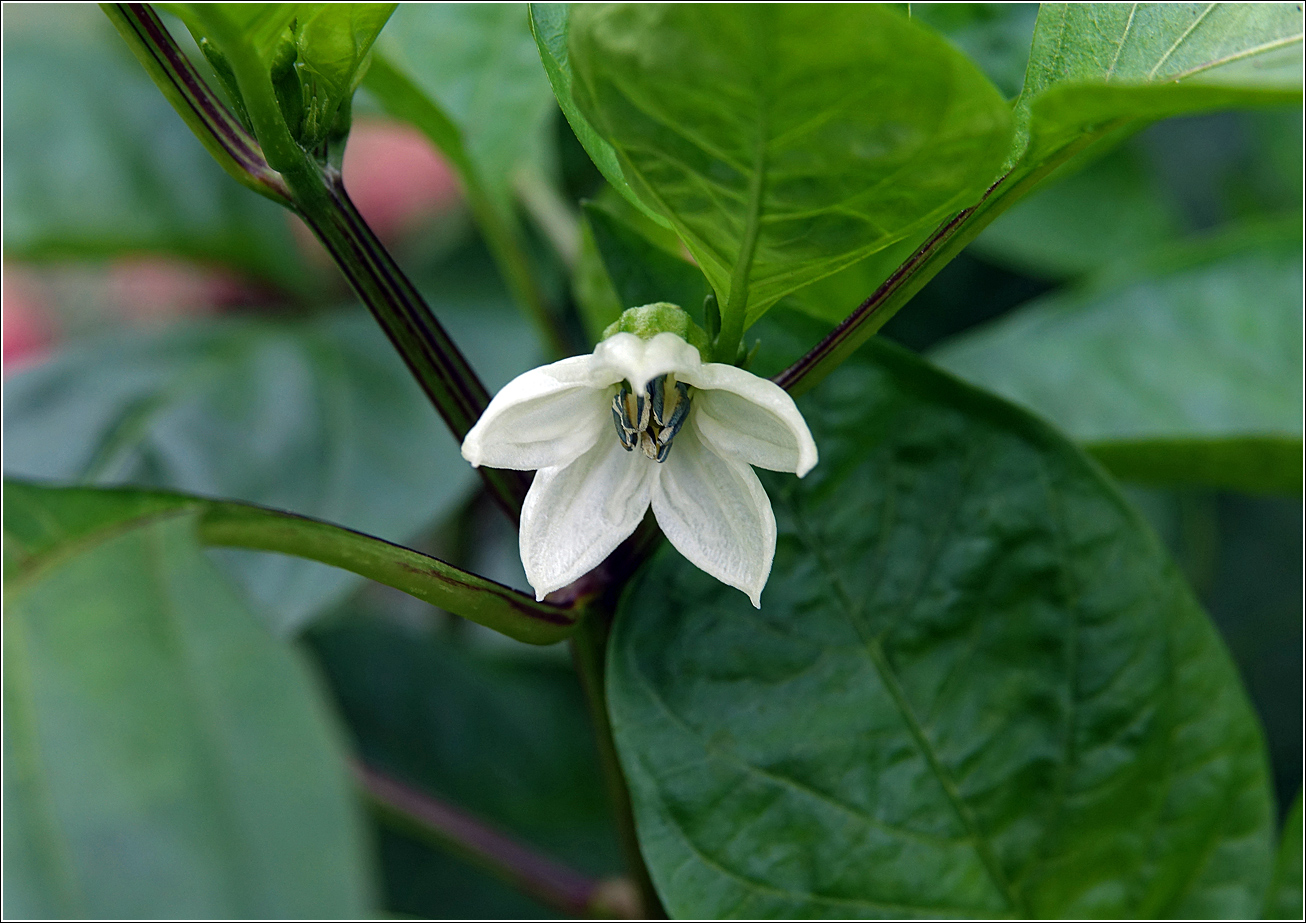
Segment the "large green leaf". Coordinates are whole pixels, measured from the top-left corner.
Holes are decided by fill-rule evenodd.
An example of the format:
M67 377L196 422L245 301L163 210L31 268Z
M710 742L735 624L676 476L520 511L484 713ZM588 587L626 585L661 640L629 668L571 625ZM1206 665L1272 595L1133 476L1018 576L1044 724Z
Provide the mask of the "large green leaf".
M600 172L623 197L659 225L670 228L668 220L636 194L625 177L615 151L609 143L596 132L572 96L572 75L568 43L570 19L569 3L530 3L529 8L531 30L537 44L540 57L558 103L572 130Z
M1299 239L1292 236L1269 248L1245 244L1231 253L1125 283L1047 296L998 321L945 343L934 355L945 368L1040 412L1087 446L1121 477L1154 482L1200 483L1257 491L1299 492L1302 474L1302 268Z
M294 652L271 638L197 548L193 516L184 514L135 529L102 532L27 559L4 582L4 722L5 914L16 917L127 918L360 917L372 909L363 840L336 730L317 696L312 678Z
M5 382L5 474L47 480L164 487L207 496L242 500L326 520L400 543L447 514L476 482L470 468L385 338L366 314L347 313L304 322L231 320L173 330L146 337L128 335L75 347L49 362ZM232 550L221 554L280 632L291 632L358 583L354 575L304 560ZM537 353L523 321L510 309L476 300L441 306L441 316L493 389L537 362Z
M574 95L591 123L614 146L625 174L641 198L671 221L711 283L723 307L723 331L746 327L783 295L937 223L946 214L974 201L995 177L1011 134L1009 110L992 84L962 55L935 34L887 8L871 5L749 5L577 6L571 13L570 46Z
M1300 790L1294 801L1285 823L1275 864L1275 871L1261 918L1297 920L1303 917L1303 799Z
M570 664L489 653L466 643L467 637L399 624L375 611L351 610L343 620L314 626L309 638L364 757L392 774L452 802L577 869L593 875L615 874L622 867L581 692ZM510 918L540 915L541 909L463 863L392 832L382 840L391 911L422 917Z
M696 917L1240 917L1255 913L1268 880L1272 820L1265 749L1259 726L1219 637L1151 532L1092 463L1050 428L1016 408L943 375L896 347L874 340L800 403L822 453L820 464L806 479L766 476L780 528L776 560L760 611L665 548L629 588L618 613L609 660L608 692L618 746L632 789L641 843L659 892L673 915Z
M1303 15L1300 3L1103 3L1041 4L1022 95L1016 104L1021 144L1029 143L1023 158L1034 164L1083 135L1099 132L1103 126L1239 105L1297 101L1301 99Z
M25 6L5 10L4 115L5 255L23 258L95 258L145 252L178 255L226 265L287 287L303 289L308 282L280 208L234 185L177 116L103 16L94 8Z

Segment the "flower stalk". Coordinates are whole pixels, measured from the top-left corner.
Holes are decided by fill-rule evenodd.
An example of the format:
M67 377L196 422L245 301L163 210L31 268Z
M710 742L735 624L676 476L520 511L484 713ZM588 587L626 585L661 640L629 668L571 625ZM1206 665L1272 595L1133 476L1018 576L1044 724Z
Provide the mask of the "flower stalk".
M354 765L355 778L374 809L387 821L419 836L502 879L566 917L640 918L639 908L632 906L623 881L595 880L561 864L465 812L430 795L410 787L364 762Z
M644 919L667 918L640 850L629 788L617 754L606 698L606 659L612 620L611 608L606 606L591 608L582 619L570 641L573 660L584 692L595 736L600 765L605 781L623 855L626 865L639 893Z

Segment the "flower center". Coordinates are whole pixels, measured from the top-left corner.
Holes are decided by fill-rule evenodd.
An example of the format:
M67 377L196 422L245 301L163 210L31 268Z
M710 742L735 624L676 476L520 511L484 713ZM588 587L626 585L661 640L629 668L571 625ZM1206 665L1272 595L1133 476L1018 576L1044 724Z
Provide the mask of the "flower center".
M667 458L674 438L686 420L690 405L688 387L683 383L675 381L673 375L667 374L648 381L643 395L634 393L627 382L623 382L619 393L614 396L612 407L614 422L620 442L626 451L632 451L637 445L646 457L661 463Z

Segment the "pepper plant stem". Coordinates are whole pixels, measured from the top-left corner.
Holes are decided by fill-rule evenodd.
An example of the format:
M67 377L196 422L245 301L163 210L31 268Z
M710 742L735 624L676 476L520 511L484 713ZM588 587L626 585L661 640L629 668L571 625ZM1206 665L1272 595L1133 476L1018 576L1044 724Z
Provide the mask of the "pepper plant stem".
M617 755L607 706L605 686L606 656L612 616L608 606L593 606L582 618L570 640L573 659L584 691L595 735L600 764L605 780L627 869L639 892L645 918L667 918L657 894L639 848L629 789Z
M772 380L796 397L815 386L876 332L991 222L1020 199L1039 182L1064 163L1109 133L1126 126L1129 120L1121 120L1104 126L1097 132L1067 146L1031 169L1014 168L991 186L976 204L958 213L945 222L860 305L811 350Z
M355 209L335 171L321 170L315 165L290 181L298 211L326 247L377 320L458 441L462 440L488 404L489 394L474 371L419 294ZM482 467L477 469L495 498L515 523L530 481L521 472Z
M198 75L147 4L106 5L105 12L182 118L223 166L245 184L295 210L322 241L389 338L454 435L460 442L488 403L489 393L415 288L358 213L345 191L338 172L322 166L296 143L282 117L266 70L220 7L201 6L196 9L210 35L224 48L241 89L257 140L251 136ZM528 485L524 474L483 468L478 471L498 503L516 522Z
M148 4L105 4L100 7L164 95L210 153L227 172L243 185L283 205L290 206L289 191L279 174L268 165L255 139L212 92L189 59L176 44L158 16Z
M595 880L559 863L469 814L426 793L417 790L364 763L354 765L354 776L373 807L388 821L416 834L486 870L566 917L608 917L629 915L630 908L620 906L621 891L607 882Z

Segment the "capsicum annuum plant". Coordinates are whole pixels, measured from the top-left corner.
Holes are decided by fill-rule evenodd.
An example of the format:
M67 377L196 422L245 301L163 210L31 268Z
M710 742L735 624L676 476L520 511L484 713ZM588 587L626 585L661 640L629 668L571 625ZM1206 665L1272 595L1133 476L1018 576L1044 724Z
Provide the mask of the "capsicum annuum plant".
M5 242L7 283L40 260L149 254L205 262L254 281L243 311L66 344L5 383L5 914L17 917L359 917L371 915L675 917L1301 918L1300 744L1257 670L1299 646L1295 619L1256 629L1255 587L1300 584L1299 561L1279 564L1284 527L1251 529L1264 552L1192 551L1218 529L1193 513L1301 491L1301 6L1297 4L480 4L172 4L5 10ZM376 229L350 158L380 119L453 172L458 202L416 234ZM1197 169L1147 160L1215 133L1244 153L1186 214L1170 200ZM93 303L109 299L114 273L87 269ZM328 256L306 258L289 222L300 222ZM418 180L390 165L385 178L415 200ZM6 286L6 348L22 291ZM1240 592L1220 582L1254 569Z

